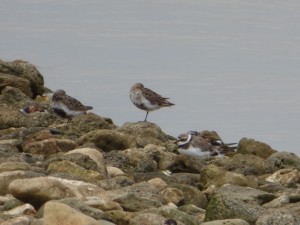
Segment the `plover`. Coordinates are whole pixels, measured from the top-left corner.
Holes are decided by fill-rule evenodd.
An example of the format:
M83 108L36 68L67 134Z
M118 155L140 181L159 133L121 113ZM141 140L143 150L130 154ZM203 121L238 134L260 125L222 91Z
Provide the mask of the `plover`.
M144 121L146 122L147 120L148 112L156 110L162 107L166 107L174 105L174 104L168 101L169 98L166 98L149 89L144 87L145 86L141 83L136 83L131 87L130 92L130 98L134 105L138 108L147 112Z
M67 95L65 91L61 89L60 89L56 91L55 91L52 97L52 100L51 107L54 112L63 117L67 117L69 118L74 116L86 114L86 111L89 110L93 109L93 107L84 105L79 101L72 97Z
M180 154L182 154L199 157L220 156L228 152L233 152L237 149L236 143L231 143L225 144L221 139L217 137L213 137L209 135L208 136L206 132L202 132L190 131L190 132L183 134L179 135L176 142L178 146L178 150Z

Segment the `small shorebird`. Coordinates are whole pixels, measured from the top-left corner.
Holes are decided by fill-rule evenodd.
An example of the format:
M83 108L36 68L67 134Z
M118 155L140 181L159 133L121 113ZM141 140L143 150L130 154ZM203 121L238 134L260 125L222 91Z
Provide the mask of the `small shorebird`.
M60 89L56 91L55 91L52 97L52 100L51 107L54 112L63 117L67 117L69 118L74 116L86 114L86 111L94 108L90 106L84 106L81 102L70 96L66 95L65 91L61 89Z
M196 131L191 131L187 133L179 135L177 139L178 151L182 154L199 157L219 156L229 152L233 152L237 149L236 143L230 143L226 144L219 138L214 137L206 135L201 132L200 133Z
M144 120L146 123L149 111L153 111L158 109L162 107L166 107L174 105L174 104L168 101L169 98L162 97L162 96L149 89L144 87L144 85L140 83L136 83L131 87L130 92L130 98L134 105L138 108L147 112Z

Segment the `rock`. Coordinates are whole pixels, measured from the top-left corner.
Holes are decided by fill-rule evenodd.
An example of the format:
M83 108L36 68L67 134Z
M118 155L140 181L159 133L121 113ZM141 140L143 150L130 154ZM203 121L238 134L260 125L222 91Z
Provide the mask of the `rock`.
M162 225L166 219L166 218L157 214L149 213L141 213L135 216L130 220L129 225L142 225L140 224L147 225Z
M74 117L67 126L61 126L60 129L62 131L66 134L69 134L78 136L78 137L95 130L104 129L109 129L107 130L115 129L116 127L110 119L104 118L93 113L87 113L87 114Z
M8 186L11 185L9 184L15 180L20 179L30 178L44 176L44 174L37 173L25 171L7 171L9 172L4 172L0 173L0 194L3 195L7 194L9 193Z
M8 188L9 192L22 201L27 202L31 204L36 208L38 208L47 201L65 198L76 197L80 199L84 198L88 196L95 196L101 198L106 202L110 202L111 201L103 189L99 188L98 186L80 181L68 180L52 177L36 177L38 178L18 179L11 182Z
M113 178L114 177L122 175L126 174L122 171L122 170L116 167L109 166L107 167L106 168L108 176Z
M89 206L99 209L104 210L102 211L115 210L121 210L122 208L119 203L107 200L107 196L105 195L104 194L104 198L100 196L101 197L95 196L88 196L81 199L83 202Z
M225 167L227 171L235 171L241 173L245 175L259 175L267 173L269 173L272 171L272 167L270 163L266 160L259 157L255 155L243 154L236 154L232 157L225 161L224 166Z
M133 212L137 212L150 208L157 208L163 205L158 202L147 198L142 198L132 193L130 193L128 194L120 197L114 200L115 201L119 203L125 211Z
M44 224L47 225L52 225L56 224L65 225L103 225L102 223L92 218L87 216L80 212L64 204L56 202L46 202L44 209Z
M97 181L105 178L106 176L95 171L91 170L87 170L80 166L72 162L68 161L58 161L60 162L56 162L50 163L47 169L47 170L50 174L61 173L65 173L80 179L80 180L93 183Z
M29 225L30 223L30 221L28 217L26 216L21 216L13 218L1 223L1 225Z
M224 169L211 164L210 164L203 169L200 174L201 174L201 180L205 185L207 187L211 185L221 186L224 184L234 184L242 186L253 187L257 187L258 185L257 181L253 178L244 176L244 175L232 172L226 171Z
M29 164L28 164L24 162L5 162L0 164L0 173L7 171L24 170L22 171L30 170L30 168Z
M206 213L205 220L206 222L210 221L227 219L236 218L242 219L246 221L251 224L254 224L257 219L263 212L263 208L260 204L259 196L268 194L268 193L253 188L237 186L238 185L224 185L213 194L210 199L208 205L206 209Z
M30 85L30 81L26 79L13 75L11 75L0 73L0 92L7 86L9 86L14 87L19 89L25 94L29 97L31 98L33 94L32 94Z
M291 225L299 225L300 223L300 213L299 215L300 208L300 204L299 202L294 204L289 204L279 208L272 208L264 211L259 217L255 224L256 225L282 225L286 224Z
M118 225L125 225L129 224L129 222L133 217L135 214L135 213L123 211L124 210L113 210L105 212L107 218L111 218L109 219L114 223Z
M159 145L157 146L162 145L168 142L168 138L156 124L147 122L139 122L135 123L126 123L121 127L117 129L118 131L126 134L132 136L132 137L134 141L134 145L132 146L139 147L144 147L148 145L148 144Z
M94 161L97 165L98 166L97 171L98 172L104 177L107 177L108 172L107 174L106 164L103 156L102 153L95 149L89 148L82 148L78 149L75 149L68 152L64 154L67 155L72 155L76 154L85 155L87 156Z
M270 176L266 178L266 181L275 183L283 185L288 185L295 184L300 182L300 172L296 169L282 169L277 171Z
M28 143L23 146L23 151L27 153L35 154L48 155L59 152L66 152L72 150L76 148L76 144L75 142L68 139L63 139L51 138L45 140Z
M296 155L294 153L284 152L276 152L268 157L267 160L272 166L273 167L273 171L275 171L279 169L292 168L300 170L300 158Z
M199 208L194 205L190 204L186 205L185 205L178 207L178 211L179 210L188 214L195 217L199 222L203 222L205 217L205 212L207 212L203 209Z
M167 203L171 202L175 204L176 205L183 201L184 197L184 193L180 190L176 188L167 188L161 192L163 198L165 203Z
M200 225L200 223L197 218L194 217L187 214L187 213L168 207L164 206L156 209L150 209L142 211L142 213L148 213L157 214L163 216L163 217L172 219L176 221L177 221L178 224L191 225Z
M217 220L209 222L205 222L200 225L250 225L249 223L244 220L240 219L228 219L224 220Z
M128 186L130 186L134 184L134 179L131 177L129 177L125 175L123 176L117 176L113 178L109 179L101 180L97 182L97 185L105 190L112 190L122 188Z
M276 151L274 150L268 145L264 143L257 141L256 141L253 139L242 138L238 144L237 153L244 154L252 154L260 157L264 159L268 158L271 154L275 153Z
M262 206L266 208L276 208L286 204L290 203L290 200L288 196L287 195L283 195L263 205Z
M148 181L149 184L154 186L160 190L160 191L164 191L162 190L166 189L167 185L168 184L161 179L159 178L155 178Z
M182 200L181 204L192 204L200 208L205 209L207 206L208 201L207 200L206 196L199 190L195 187L188 185L179 184L175 184L170 187L174 187L182 191L183 195L183 202Z
M14 208L4 212L3 214L15 216L19 216L24 214L27 215L34 215L36 214L36 210L35 209L32 205L28 204L23 204L25 205L18 206Z
M86 143L94 143L96 147L101 149L105 151L105 152L113 150L123 150L129 148L132 142L132 139L126 134L124 134L115 130L96 130L89 132L81 137L79 139L77 144L82 145Z

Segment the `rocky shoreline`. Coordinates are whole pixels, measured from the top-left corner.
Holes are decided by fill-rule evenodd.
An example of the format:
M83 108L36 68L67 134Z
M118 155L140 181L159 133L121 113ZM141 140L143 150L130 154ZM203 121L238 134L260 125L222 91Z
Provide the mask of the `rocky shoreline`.
M52 112L49 106L50 100L45 91L43 77L33 64L20 60L6 62L0 60L0 225L7 225L59 225L107 225L111 224L124 225L163 225L167 219L174 219L178 224L185 225L295 225L300 225L300 158L292 153L275 151L267 144L248 138L242 138L239 142L237 151L226 156L203 159L178 154L174 138L164 133L157 124L148 122L126 123L120 127L116 126L110 118L105 118L92 113L75 117L71 120L61 118Z

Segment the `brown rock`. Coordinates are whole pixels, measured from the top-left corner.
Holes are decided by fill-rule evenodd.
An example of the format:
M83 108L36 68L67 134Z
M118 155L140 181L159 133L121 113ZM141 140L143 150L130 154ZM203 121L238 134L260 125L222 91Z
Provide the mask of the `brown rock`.
M256 155L264 159L268 158L271 154L275 153L276 151L274 150L268 145L264 143L257 141L253 139L242 138L239 143L238 146L237 153L246 154L251 154Z

